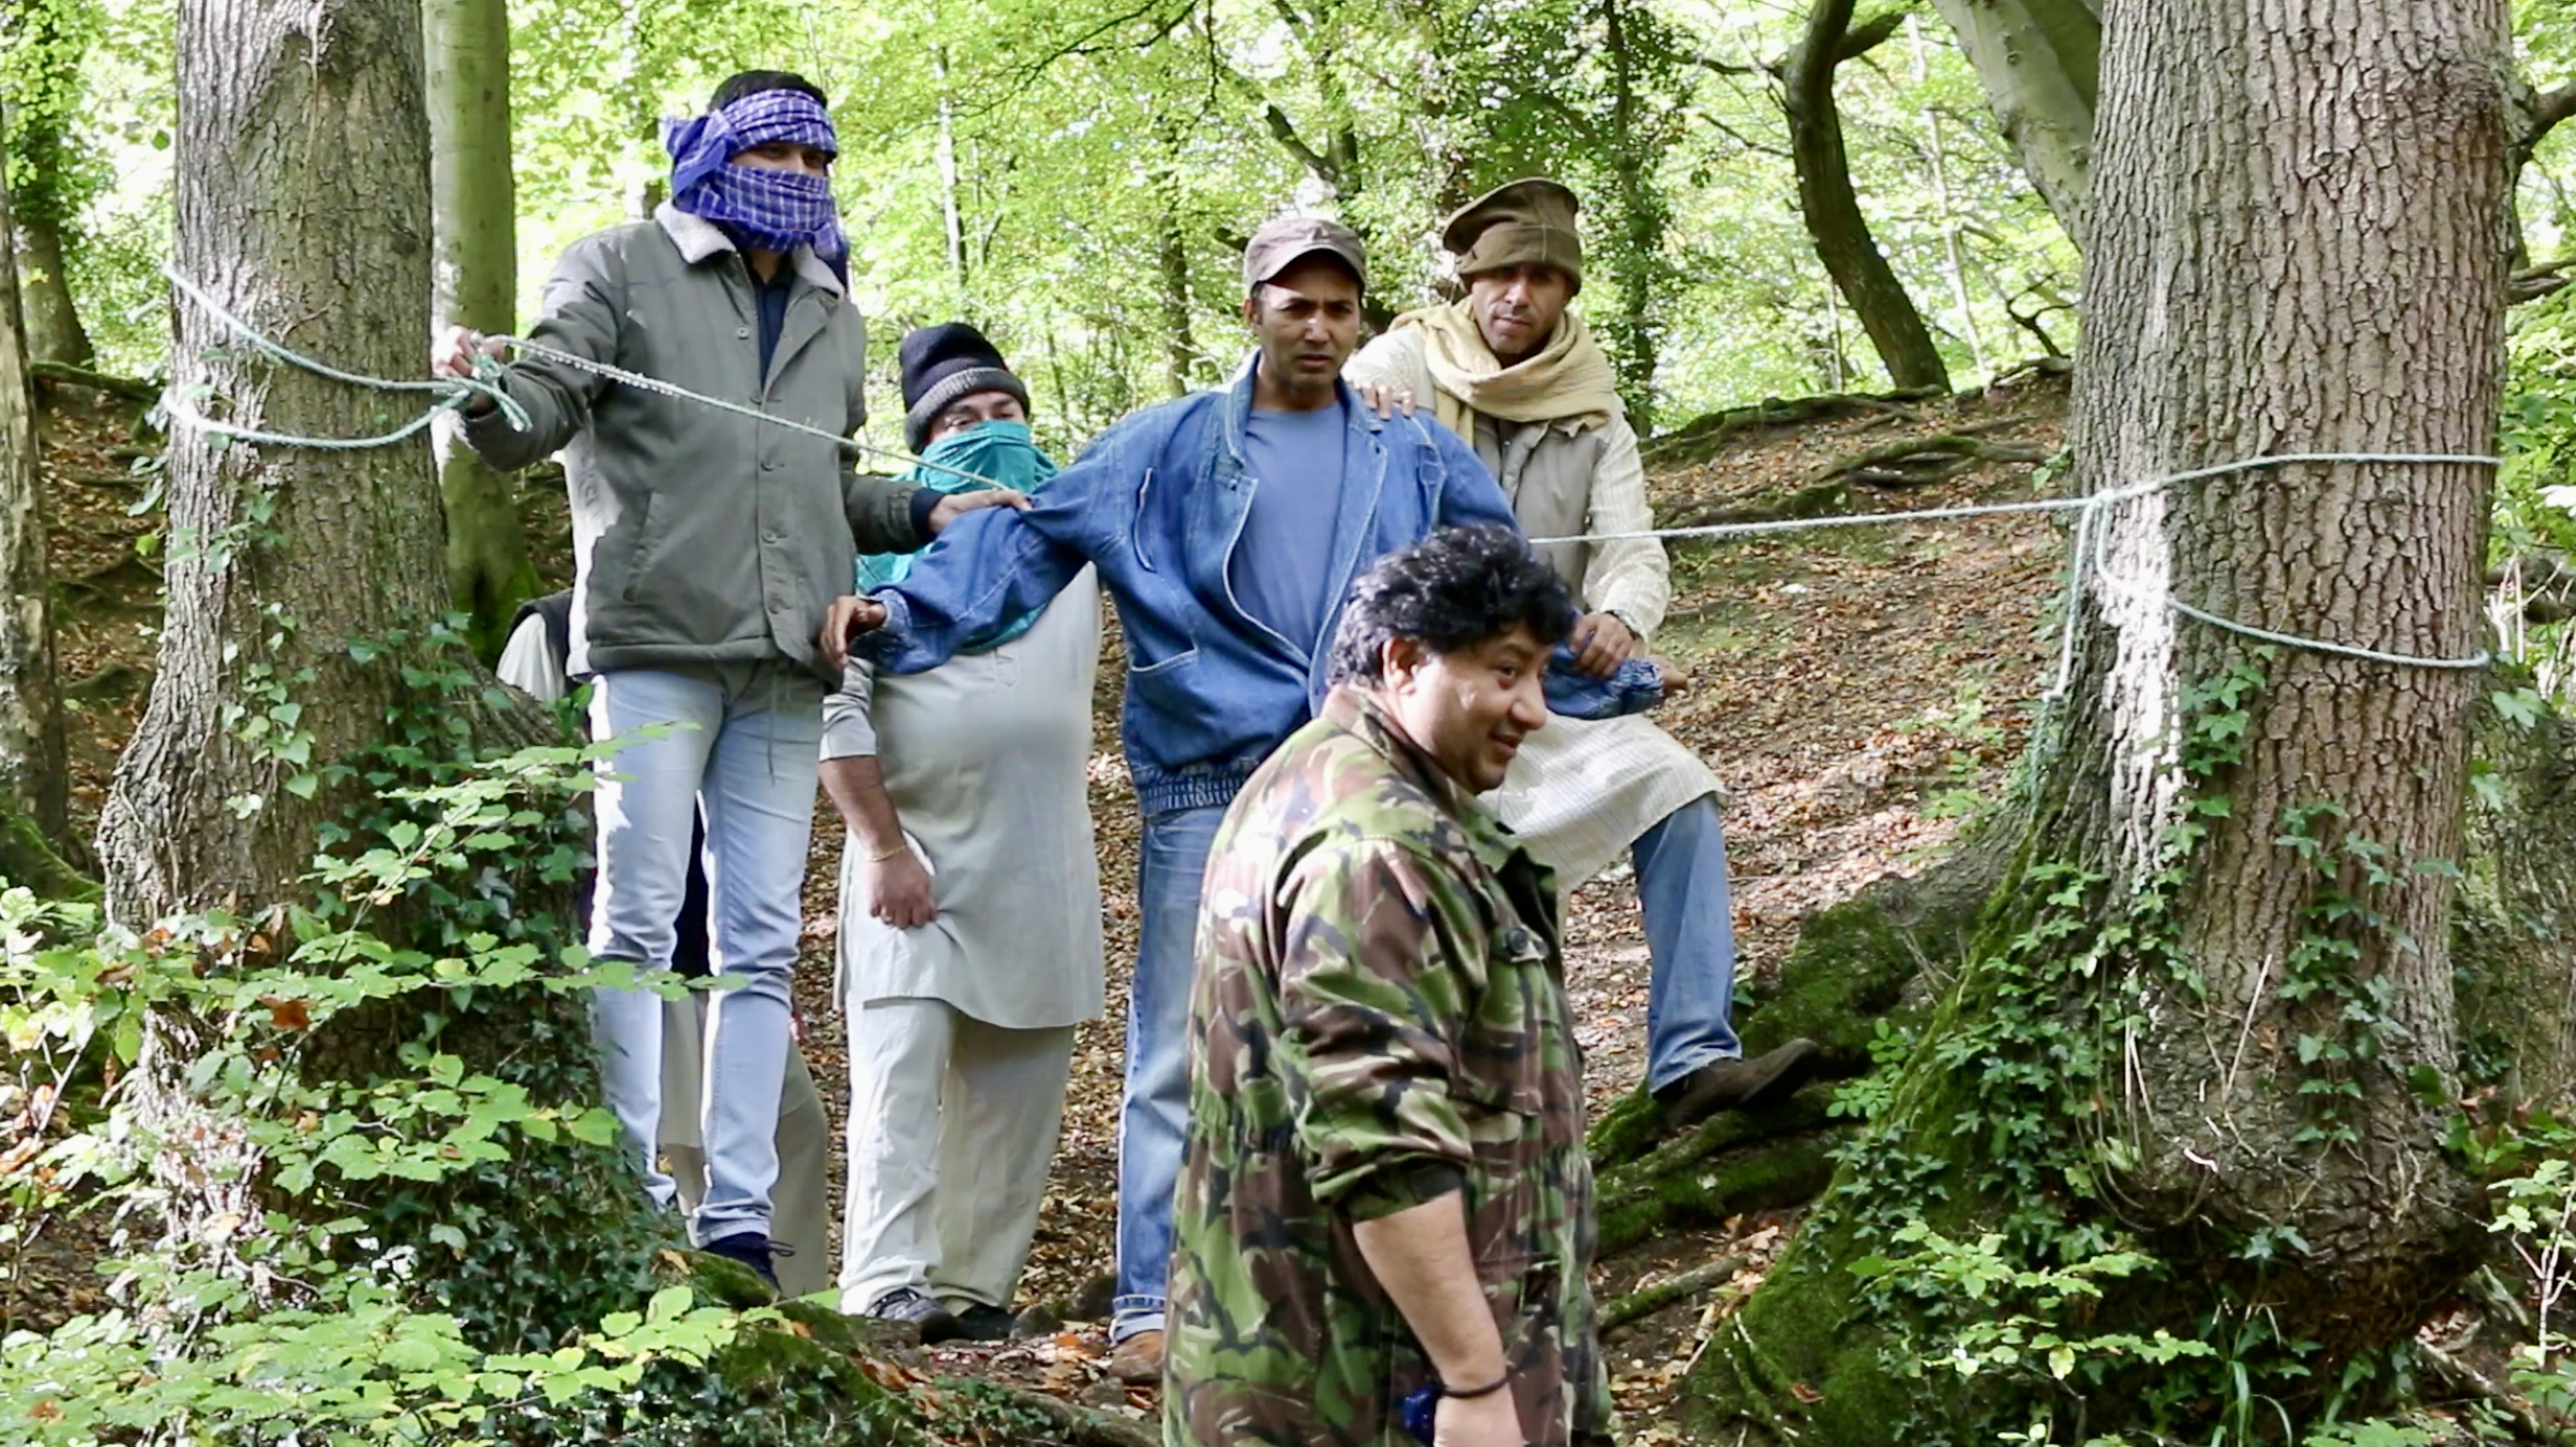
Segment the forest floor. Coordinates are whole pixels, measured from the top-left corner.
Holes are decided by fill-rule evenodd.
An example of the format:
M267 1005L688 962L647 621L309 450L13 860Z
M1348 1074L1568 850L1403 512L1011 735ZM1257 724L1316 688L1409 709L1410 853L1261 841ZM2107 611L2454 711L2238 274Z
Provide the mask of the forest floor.
M2018 757L2053 643L2048 624L2065 542L2057 521L2030 516L1806 532L1751 541L1675 545L1673 610L1653 646L1688 669L1694 685L1657 718L1710 762L1731 793L1726 810L1740 956L1738 1011L1757 1008L1807 916L1936 854ZM1114 740L1123 669L1113 626L1098 689L1092 781L1111 978L1109 1015L1080 1029L1063 1133L1021 1297L1061 1323L1006 1345L939 1347L893 1375L996 1377L1120 1414L1150 1414L1152 1392L1120 1388L1104 1374L1125 985L1135 946L1138 817ZM146 509L130 415L85 409L75 393L43 417L54 570L64 602L57 657L69 704L76 829L85 836L149 691L157 616L157 512ZM2043 375L2017 386L1935 402L1867 405L1850 417L1736 429L1707 460L1652 468L1657 517L1673 522L1777 501L1816 485L1836 462L1912 438L1964 434L2039 458L2059 451L2065 408L2063 380ZM1598 1263L1594 1287L1605 1300L1730 1254L1748 1261L1731 1285L1663 1309L1612 1338L1608 1354L1627 1439L1642 1445L1686 1440L1662 1415L1674 1382L1783 1245L1795 1217L1773 1212L1662 1240ZM1637 1085L1644 1069L1649 967L1632 882L1623 864L1573 894L1566 920L1568 973L1594 1113ZM818 809L797 995L806 1052L835 1125L835 1209L846 1082L843 1023L830 996L841 830L826 805ZM98 1225L66 1222L0 1295L0 1320L25 1328L101 1304L81 1243ZM1836 511L1887 512L2044 496L2055 484L2028 462L1990 462L1929 485L1851 485ZM560 491L530 486L524 507L541 568L558 587L569 578L569 539Z

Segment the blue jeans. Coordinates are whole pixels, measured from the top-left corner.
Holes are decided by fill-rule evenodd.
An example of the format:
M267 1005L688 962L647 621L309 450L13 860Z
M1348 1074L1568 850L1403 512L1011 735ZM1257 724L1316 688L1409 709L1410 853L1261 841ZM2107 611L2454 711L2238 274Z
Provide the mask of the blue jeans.
M1743 1049L1730 1023L1736 957L1720 810L1714 796L1704 796L1680 808L1638 837L1631 849L1651 959L1648 1087L1659 1091L1713 1061L1740 1057Z
M609 673L598 678L591 703L592 736L606 741L658 723L673 726L663 737L636 739L602 764L597 794L598 873L588 945L593 956L668 970L685 892L693 827L703 813L710 963L722 988L709 1000L702 1122L707 1186L692 1227L698 1242L769 1228L771 1192L778 1174L775 1134L790 1034L790 979L796 960L821 734L821 684L780 664ZM662 1001L651 990L598 990L592 1008L605 1095L657 1201L668 1203L674 1184L654 1166L659 1131Z
M1196 973L1195 947L1203 873L1214 834L1226 811L1221 806L1164 813L1145 820L1139 878L1140 936L1127 1020L1127 1067L1119 1137L1119 1188L1112 1340L1164 1327L1175 1193L1187 1124L1190 998Z

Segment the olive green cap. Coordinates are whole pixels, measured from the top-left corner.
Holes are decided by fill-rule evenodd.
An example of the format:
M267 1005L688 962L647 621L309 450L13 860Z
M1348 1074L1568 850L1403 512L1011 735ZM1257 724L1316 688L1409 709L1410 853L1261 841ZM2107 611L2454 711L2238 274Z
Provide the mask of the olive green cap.
M1582 250L1576 225L1580 202L1572 190L1548 178L1527 178L1506 183L1469 203L1443 223L1442 244L1457 257L1461 277L1521 264L1545 264L1566 273L1577 292L1581 285Z

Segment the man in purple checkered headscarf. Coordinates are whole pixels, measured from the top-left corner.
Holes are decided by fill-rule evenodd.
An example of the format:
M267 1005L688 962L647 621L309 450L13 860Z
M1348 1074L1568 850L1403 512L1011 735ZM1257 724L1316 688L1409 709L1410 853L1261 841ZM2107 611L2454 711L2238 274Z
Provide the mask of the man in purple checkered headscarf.
M671 199L676 208L729 228L749 247L783 255L803 244L828 261L843 257L848 249L838 226L828 175L838 143L819 91L808 85L758 90L718 104L707 116L663 122L663 141L673 160Z
M865 329L849 291L828 176L837 146L821 91L792 73L750 72L724 82L703 117L667 125L673 194L651 217L586 237L557 260L524 352L500 381L527 420L519 427L485 398L467 409L462 438L496 469L513 470L561 452L572 506L576 575L563 671L591 684L591 734L623 746L600 770L597 881L586 944L593 959L646 976L672 967L696 829L703 823L709 960L725 988L708 997L701 1085L672 1114L701 1124L703 1190L683 1192L661 1163L663 1001L650 988L600 988L593 999L604 1095L654 1200L695 1199L693 1239L774 1279L773 1255L828 1257L829 1240L773 1237L773 1194L780 1173L776 1128L791 1049L791 1003L826 690L842 676L816 645L826 607L852 584L856 553L913 552L962 511L1025 500L1010 492L947 493L859 473L836 443L864 422ZM453 327L432 344L433 368L454 377L505 353L498 342ZM607 365L754 408L791 429L651 388L615 384L584 364Z

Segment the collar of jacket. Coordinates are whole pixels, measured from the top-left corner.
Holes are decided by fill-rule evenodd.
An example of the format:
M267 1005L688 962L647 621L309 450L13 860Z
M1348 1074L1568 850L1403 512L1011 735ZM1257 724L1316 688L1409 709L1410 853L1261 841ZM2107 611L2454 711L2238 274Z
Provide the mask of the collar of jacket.
M1218 545L1183 561L1202 595L1227 599L1235 623L1308 666L1310 695L1322 695L1324 670L1340 611L1338 605L1361 564L1360 550L1373 528L1388 469L1386 426L1348 384L1336 378L1337 395L1345 420L1344 444L1337 481L1340 487L1330 556L1332 569L1322 637L1303 641L1288 639L1243 609L1232 592L1231 563L1249 513L1255 481L1249 471L1246 434L1253 404L1260 353L1256 350L1235 370L1225 397L1221 424L1205 448L1205 476L1215 485L1201 490L1195 503L1194 535L1212 538Z
M1345 682L1334 687L1326 699L1322 716L1388 758L1397 769L1428 794L1466 832L1483 861L1498 871L1523 847L1479 800L1438 766L1364 686Z
M1506 825L1438 767L1411 740L1363 686L1338 685L1326 699L1322 717L1386 757L1402 776L1416 783L1455 826L1475 860L1492 875L1521 921L1546 945L1550 971L1563 981L1559 903L1555 874L1534 858Z
M699 265L718 255L737 251L733 242L719 226L693 214L678 209L667 200L658 204L653 216L690 266ZM813 254L811 247L800 245L792 254L791 262L798 275L836 300L843 297L843 286L828 266Z

